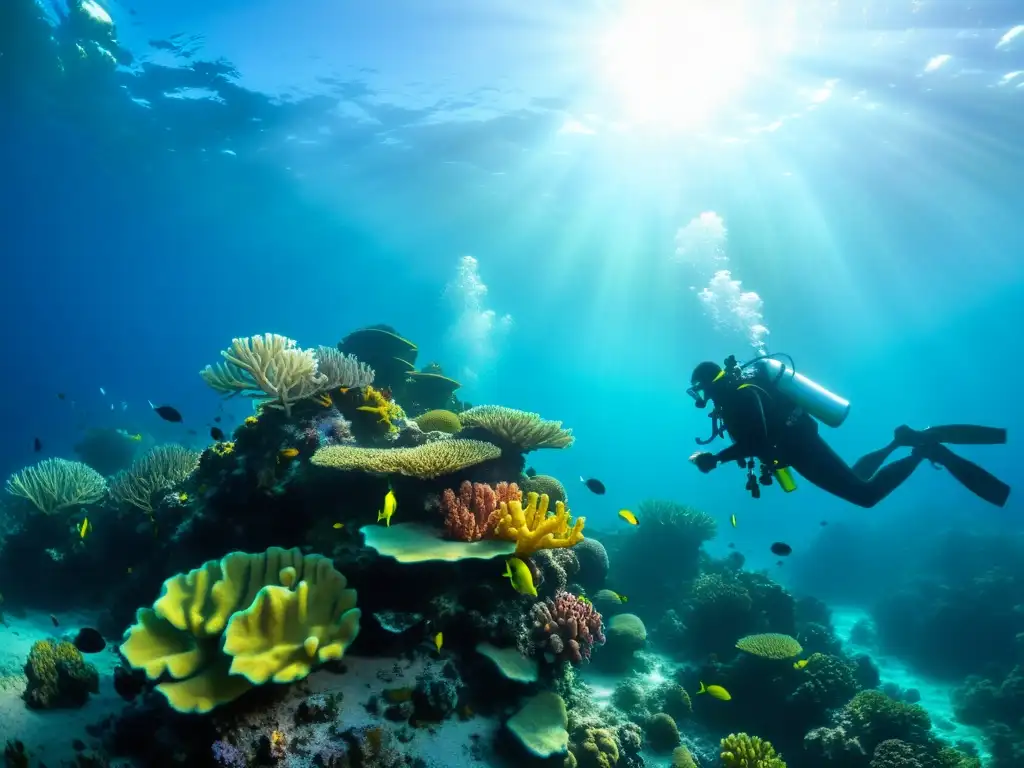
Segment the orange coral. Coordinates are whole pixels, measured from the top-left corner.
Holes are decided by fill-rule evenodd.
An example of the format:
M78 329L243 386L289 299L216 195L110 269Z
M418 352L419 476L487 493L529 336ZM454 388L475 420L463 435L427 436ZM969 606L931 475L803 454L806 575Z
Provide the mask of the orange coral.
M446 537L455 540L470 542L493 536L502 514L500 506L512 501L519 502L523 497L518 485L503 482L494 487L487 484L466 481L461 484L458 495L450 489L445 490L441 499L441 509L445 516Z

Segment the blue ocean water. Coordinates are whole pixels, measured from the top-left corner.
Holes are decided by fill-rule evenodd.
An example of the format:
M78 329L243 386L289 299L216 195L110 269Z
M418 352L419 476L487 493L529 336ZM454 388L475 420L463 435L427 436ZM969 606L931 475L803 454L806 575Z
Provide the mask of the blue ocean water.
M821 433L849 461L888 442L896 425L974 423L1008 428L1009 445L956 448L1013 486L1021 475L1020 343L1024 296L1024 229L1019 191L1024 165L1024 12L1013 2L718 3L675 6L651 0L548 3L384 0L363 4L302 0L291 3L4 0L0 13L0 318L6 331L0 471L5 477L42 458L69 458L87 429L114 429L203 450L214 414L248 417L249 403L221 401L197 374L237 337L279 332L305 347L332 346L356 328L384 322L419 345L421 363L437 360L460 383L459 398L537 412L574 430L572 450L531 453L526 463L567 483L573 506L595 533L621 531L620 511L648 498L670 498L708 511L720 533L705 549L717 558L735 548L788 589L864 607L891 591L941 539L955 562L972 536L1024 536L1017 497L999 510L927 464L873 510L852 506L800 479L793 495L769 487L754 501L734 466L702 476L687 460L710 423L685 393L696 363L785 352L805 374L853 403L847 423ZM183 423L161 421L149 404L177 407ZM768 548L776 540L793 546L785 566ZM587 493L580 478L600 478L608 494Z

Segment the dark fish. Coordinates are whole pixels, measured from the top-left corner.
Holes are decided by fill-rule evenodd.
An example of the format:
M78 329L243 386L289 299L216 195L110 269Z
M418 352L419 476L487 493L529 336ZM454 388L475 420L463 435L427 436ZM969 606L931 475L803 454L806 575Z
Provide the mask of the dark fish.
M58 399L63 400L65 400L66 395L62 392L57 394Z
M163 405L153 409L161 418L167 421L178 423L184 421L179 411L173 407L168 405Z
M114 668L113 681L113 686L115 690L121 698L127 701L132 701L147 687L147 681L145 673L141 670L132 670L123 665L120 665Z
M735 544L731 542L727 545L731 549L735 549Z
M54 614L50 614L50 616L49 617L54 627L58 627L59 626L59 622L57 618Z
M104 650L106 646L106 642L102 636L96 629L89 627L83 627L79 631L72 642L78 650L84 653L98 653Z
M789 556L792 552L792 547L784 542L774 542L770 548L771 552L779 556Z
M221 421L221 417L219 416L217 416L213 419L215 423L220 423Z
M34 452L40 452L43 446L41 441L37 436L34 440Z
M210 434L213 439L219 441L223 441L225 436L223 432L220 428L216 427L212 427L210 430Z
M599 480L593 478L589 479L585 479L581 476L581 480L590 491L598 495L604 495L606 491L605 485Z
M820 522L820 526L823 527L827 526L829 521L823 520Z
M785 563L781 560L780 560L778 561L777 562L777 566L783 566L784 564Z
M528 467L525 472L526 476L531 478L536 477L537 473L535 469L532 467Z
M192 435L197 435L197 431L194 429L188 429L187 432L187 434Z

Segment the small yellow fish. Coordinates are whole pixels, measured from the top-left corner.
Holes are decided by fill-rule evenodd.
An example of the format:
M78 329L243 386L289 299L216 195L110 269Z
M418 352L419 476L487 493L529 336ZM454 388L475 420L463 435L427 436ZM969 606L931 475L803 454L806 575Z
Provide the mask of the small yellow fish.
M578 598L579 602L580 602L586 605L592 605L592 603L589 598L588 598L584 595L579 595Z
M290 448L286 448L279 451L279 458L290 459L296 457L299 453L298 449L292 447Z
M434 643L437 650L440 653L443 643L443 633L439 632L434 636Z
M397 508L397 500L392 489L390 489L385 497L383 509L379 511L377 521L378 523L383 519L388 527L390 526L390 520Z
M705 686L704 682L700 682L700 689L695 693L700 694L707 694L714 698L724 701L728 701L731 700L731 696L726 689L720 686L716 685Z
M612 590L604 590L617 599L618 599L620 603L624 603L628 601L628 597Z
M324 393L316 398L317 402L322 406L326 408L333 406L333 400L329 394Z
M737 528L737 519L735 514L730 515L730 523L733 528Z
M801 670L805 668L808 664L809 660L807 659L797 660L793 665L793 668L797 670Z
M258 424L258 418L254 416L249 416L244 419L244 424L251 426Z
M130 435L128 436L130 440L138 442L142 441L143 437L141 433L135 433L137 434Z
M510 579L514 590L521 594L537 597L537 592L529 566L522 560L518 558L511 558L506 561L506 571L504 576Z
M92 532L92 526L87 517L82 521L82 522L78 529L80 539L84 539L88 533Z
M622 509L618 512L618 516L631 525L638 525L638 520L634 514L634 513L627 509Z
M182 492L178 494L178 498L179 502L186 503L189 499L188 494L184 492Z
M335 522L332 527L337 530L339 530L343 528L344 527L344 523L339 522Z

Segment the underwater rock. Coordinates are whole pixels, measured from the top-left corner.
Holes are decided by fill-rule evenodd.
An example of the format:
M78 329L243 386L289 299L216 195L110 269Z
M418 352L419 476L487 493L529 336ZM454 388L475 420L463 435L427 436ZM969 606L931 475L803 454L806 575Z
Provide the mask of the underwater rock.
M438 722L445 719L454 712L457 706L460 692L464 685L454 663L449 661L439 668L435 666L430 667L417 677L415 687L412 693L412 699L415 709L415 718L430 722Z
M424 617L422 613L413 612L385 611L373 612L373 616L384 630L393 634L401 634L422 622Z

